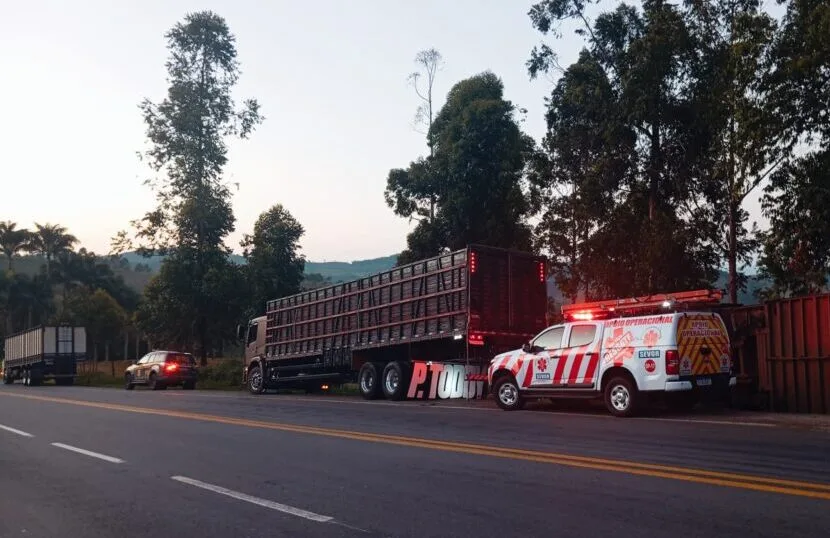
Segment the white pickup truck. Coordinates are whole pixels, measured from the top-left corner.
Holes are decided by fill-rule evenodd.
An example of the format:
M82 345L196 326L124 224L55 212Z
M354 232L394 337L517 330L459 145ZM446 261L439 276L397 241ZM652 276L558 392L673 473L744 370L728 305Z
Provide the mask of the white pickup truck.
M609 412L618 417L632 416L655 396L663 396L671 406L688 408L694 405L701 391L717 391L727 395L736 381L731 374L730 340L724 322L718 314L704 311L671 312L620 317L624 305L570 312L565 323L547 328L520 349L501 354L492 359L486 377L498 404L504 410L520 410L529 398L602 398ZM677 303L664 298L660 304L667 310Z

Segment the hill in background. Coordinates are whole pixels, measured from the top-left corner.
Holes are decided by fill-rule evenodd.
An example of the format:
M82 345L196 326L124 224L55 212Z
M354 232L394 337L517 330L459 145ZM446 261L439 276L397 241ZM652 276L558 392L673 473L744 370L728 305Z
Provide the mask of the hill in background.
M102 262L108 264L112 269L115 275L122 277L126 285L140 292L144 289L154 273L148 268L137 267L133 264L125 260L112 259L108 257L98 257ZM23 256L14 258L14 269L17 273L32 276L39 273L45 262L41 256ZM4 270L7 260L3 259L0 261Z
M353 280L367 276L392 268L396 264L397 254L388 256L349 262L307 262L305 273L308 287L314 287L327 284ZM110 264L116 274L121 276L127 284L137 290L142 291L152 277L159 269L164 257L160 256L145 258L135 253L125 253L120 259L101 258ZM769 285L768 281L755 276L750 276L746 290L739 293L739 302L743 304L757 304L757 291ZM35 256L28 256L15 259L15 269L21 273L30 274L38 273L43 262L42 258ZM562 304L562 296L551 277L547 283L548 296L558 304ZM726 289L727 274L722 271L715 284L715 288ZM234 254L231 259L236 263L245 264L244 257Z
M348 262L319 262L307 261L305 267L305 275L319 275L334 282L353 280L386 270L394 266L397 259L397 254L378 258ZM147 268L150 272L154 273L158 271L164 258L163 256L154 256L147 258L133 252L127 252L122 257L132 266L141 269ZM246 264L245 258L237 254L232 254L230 258L232 262L239 264Z

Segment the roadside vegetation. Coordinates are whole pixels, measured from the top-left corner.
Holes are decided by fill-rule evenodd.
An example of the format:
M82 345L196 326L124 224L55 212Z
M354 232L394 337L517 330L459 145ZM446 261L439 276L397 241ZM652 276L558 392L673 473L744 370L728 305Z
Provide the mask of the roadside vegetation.
M433 91L445 58L434 48L416 54L416 70L410 77L418 103L415 125L426 136L423 154L389 171L383 196L391 211L415 224L397 264L477 242L538 252L550 257L551 275L564 300L631 295L712 286L725 270L725 287L733 303L748 284L753 263L767 283L759 297L782 297L827 290L830 267L830 63L830 7L822 0L782 0L775 18L756 0L714 0L680 3L646 1L639 6L568 0L546 0L528 6L528 33L547 40L529 52L524 68L537 85L547 76L551 85L544 116L548 132L538 141L523 132L524 109L507 99L499 74L486 71L455 82L444 97ZM118 385L122 370L117 361L137 358L152 348L194 352L202 369L201 388L238 387L241 349L235 338L235 325L264 312L265 301L331 282L321 275L309 274L301 246L305 229L279 201L270 201L240 245L241 259L225 241L236 225L230 184L224 176L230 140L251 138L266 119L256 98L233 99L241 72L235 37L220 14L204 11L188 14L163 36L168 46L166 94L140 102L148 142L142 153L157 203L113 238L111 253L97 254L84 249L68 229L58 223L0 223L0 333L7 335L41 324L67 323L87 326L92 373L84 373L79 384ZM563 66L556 48L565 28L578 30L584 45L575 62ZM760 197L768 227L750 221L748 209L751 198Z

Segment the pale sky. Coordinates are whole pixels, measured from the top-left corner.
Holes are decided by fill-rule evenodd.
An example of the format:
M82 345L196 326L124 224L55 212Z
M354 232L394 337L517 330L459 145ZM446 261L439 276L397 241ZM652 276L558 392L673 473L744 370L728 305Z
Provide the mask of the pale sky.
M151 172L135 156L145 145L144 128L138 105L145 96L158 103L165 95L166 31L190 12L209 8L225 18L236 37L242 72L235 95L238 102L251 96L259 99L266 120L248 141L232 142L225 178L241 184L233 199L238 229L226 242L238 252L241 235L250 231L258 214L280 202L306 227L302 250L311 261L347 261L388 255L403 250L410 224L393 214L382 199L387 173L392 167L402 167L426 152L425 138L411 127L418 100L407 81L417 51L435 46L446 62L435 86L438 108L453 83L488 69L504 80L506 97L529 111L523 129L539 141L544 133L544 98L553 87L550 79L529 80L525 66L530 50L544 38L532 28L527 12L532 0L362 0L268 1L108 0L0 0L0 101L5 108L0 129L0 220L10 219L25 227L47 222L64 224L91 251L107 254L111 236L154 206L152 192L141 183ZM559 52L563 66L575 60L583 41L569 32L559 41L547 41ZM753 199L751 214L760 217Z

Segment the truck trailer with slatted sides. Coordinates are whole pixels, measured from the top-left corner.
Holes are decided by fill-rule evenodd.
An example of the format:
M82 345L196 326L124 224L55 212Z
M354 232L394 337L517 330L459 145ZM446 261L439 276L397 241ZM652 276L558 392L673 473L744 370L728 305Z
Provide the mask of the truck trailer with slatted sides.
M77 363L86 360L86 331L84 327L74 326L47 326L33 328L5 337L3 365L3 382L8 385L19 379L27 386L36 386L47 380L53 380L58 385L72 385L77 374Z
M242 381L254 395L270 389L297 388L316 393L344 383L357 383L360 394L367 399L425 399L474 398L486 395L486 366L494 355L524 344L547 325L546 259L534 254L473 244L464 249L406 264L366 277L268 301L265 314L238 328L239 339L244 339L246 364Z

